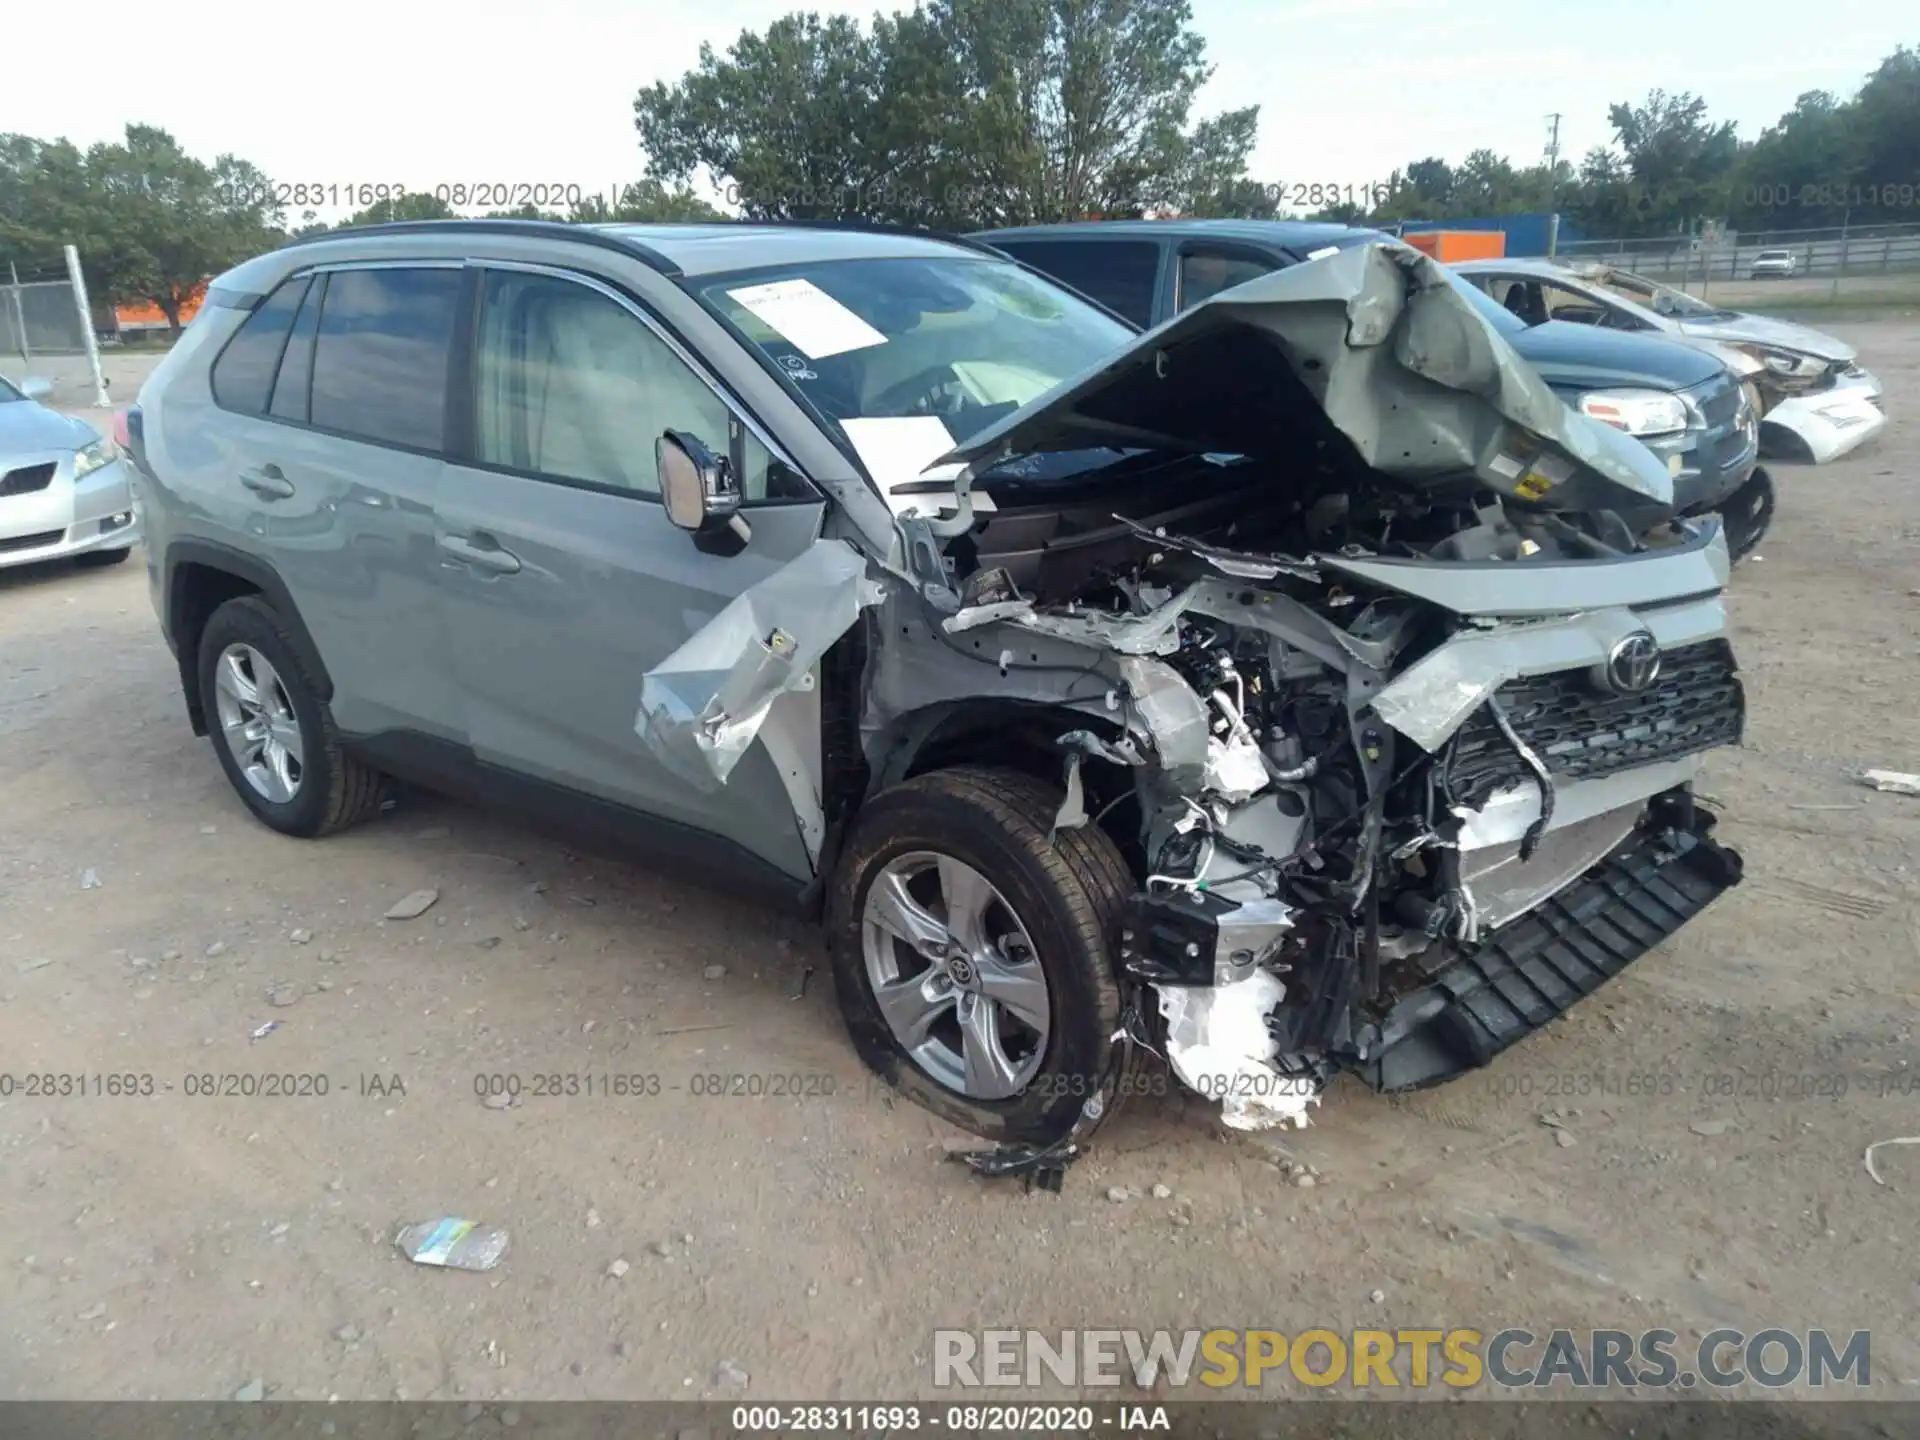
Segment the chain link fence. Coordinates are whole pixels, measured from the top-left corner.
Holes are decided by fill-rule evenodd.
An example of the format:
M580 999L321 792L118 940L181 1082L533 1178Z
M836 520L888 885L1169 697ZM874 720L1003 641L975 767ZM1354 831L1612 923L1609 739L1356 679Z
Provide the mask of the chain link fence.
M74 247L68 246L65 274L30 272L24 277L16 264L9 262L0 274L0 363L14 379L36 377L52 381L58 399L103 405L109 402L83 275Z

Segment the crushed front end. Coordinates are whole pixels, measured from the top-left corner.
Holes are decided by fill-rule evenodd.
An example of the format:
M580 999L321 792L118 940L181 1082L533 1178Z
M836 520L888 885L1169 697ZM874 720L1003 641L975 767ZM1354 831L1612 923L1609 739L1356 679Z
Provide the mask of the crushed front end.
M1726 631L1727 544L1718 519L1673 520L1672 542L1650 550L1616 512L1672 499L1643 459L1581 428L1418 259L1383 251L1311 281L1288 275L1240 288L1238 313L1166 326L1143 339L1152 370L1118 364L1004 439L1001 455L1083 445L1107 432L1147 445L1177 422L1210 450L1162 504L1115 510L1118 537L1075 532L1039 556L1010 542L1032 531L1018 483L991 490L991 513L945 529L970 535L970 595L944 627L1007 654L1035 635L1087 647L1110 679L1099 724L1060 736L1071 791L1125 773L1142 884L1127 906L1116 949L1151 1038L1177 1074L1240 1129L1302 1123L1321 1088L1342 1069L1385 1091L1431 1085L1492 1059L1673 933L1740 878L1739 855L1713 840L1714 817L1691 794L1702 755L1741 740L1746 703ZM1301 382L1253 401L1242 380L1264 342L1268 369ZM1184 400L1212 384L1223 398L1202 420L1176 422ZM993 441L972 446L973 469L991 484ZM1081 802L1060 823L1090 823Z

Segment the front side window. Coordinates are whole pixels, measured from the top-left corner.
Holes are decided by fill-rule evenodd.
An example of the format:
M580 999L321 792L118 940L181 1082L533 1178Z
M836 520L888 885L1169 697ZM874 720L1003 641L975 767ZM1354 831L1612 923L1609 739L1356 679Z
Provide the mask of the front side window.
M434 452L443 446L446 381L463 274L456 268L374 268L331 272L318 318L310 384L312 425L372 441Z
M228 342L211 368L210 383L216 403L225 409L257 416L266 410L290 330L310 284L308 276L299 276L282 283L254 310Z
M841 428L858 448L875 421L936 417L956 444L1125 347L1135 336L1127 326L1016 265L985 257L945 255L821 262L705 279L698 293L766 353L828 424Z
M475 456L483 464L654 496L659 491L654 442L668 429L690 432L723 457L732 449L735 423L725 403L646 323L604 293L562 278L493 270L487 274L475 350ZM791 498L807 494L803 483L741 427L744 499Z

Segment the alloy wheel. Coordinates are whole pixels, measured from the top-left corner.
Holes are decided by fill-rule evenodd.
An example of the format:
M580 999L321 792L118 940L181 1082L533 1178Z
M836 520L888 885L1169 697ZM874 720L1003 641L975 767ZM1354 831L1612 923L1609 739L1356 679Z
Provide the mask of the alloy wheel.
M1013 1097L1029 1084L1045 1060L1050 1023L1050 1002L1046 978L1027 928L998 889L977 869L953 857L927 850L896 856L876 874L868 890L862 918L862 949L867 977L880 1010L897 1042L936 1082L973 1100L995 1100Z
M304 776L304 736L286 688L271 662L256 647L243 643L233 643L221 652L214 669L216 710L227 750L253 789L266 800L280 805L296 797Z

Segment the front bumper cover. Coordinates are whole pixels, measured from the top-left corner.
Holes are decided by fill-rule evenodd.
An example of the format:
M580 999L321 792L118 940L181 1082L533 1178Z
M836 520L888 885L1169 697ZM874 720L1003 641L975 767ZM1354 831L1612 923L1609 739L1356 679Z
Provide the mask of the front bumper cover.
M1607 858L1568 888L1476 945L1439 947L1422 957L1423 982L1403 995L1379 1025L1378 1036L1349 1067L1376 1091L1399 1091L1432 1086L1489 1063L1496 1055L1557 1017L1684 925L1742 877L1740 853L1710 839L1717 818L1681 791L1661 796L1649 809L1649 819Z

